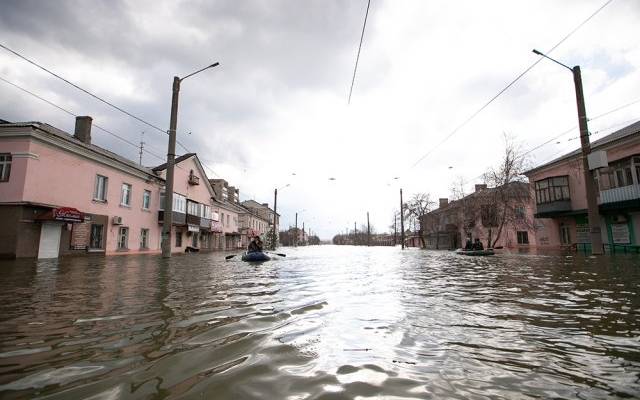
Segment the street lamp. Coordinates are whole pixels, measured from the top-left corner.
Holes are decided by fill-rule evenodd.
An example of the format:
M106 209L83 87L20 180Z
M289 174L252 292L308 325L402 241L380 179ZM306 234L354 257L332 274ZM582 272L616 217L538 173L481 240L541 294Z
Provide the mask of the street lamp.
M591 151L582 83L580 67L576 65L572 68L550 57L533 48L533 53L548 59L565 68L571 71L573 75L575 88L579 122L583 167L583 175L585 182L586 193L588 206L588 213L589 227L591 242L591 251L593 255L598 255L603 254L603 250L600 223L600 218L596 196L594 178L589 168L588 157Z
M174 173L176 137L178 103L181 80L182 81L205 70L216 67L220 64L216 62L212 64L185 76L181 78L174 76L172 90L172 98L168 147L165 195L163 223L161 247L162 249L162 257L167 258L171 257L171 225L172 227Z
M287 184L279 188L274 189L274 209L273 230L273 237L272 250L275 250L277 245L278 240L277 223L277 197L278 189L282 189L290 186L290 184Z
M307 210L305 209L298 211L295 214L295 232L294 243L294 247L297 247L298 235L298 213L301 213Z

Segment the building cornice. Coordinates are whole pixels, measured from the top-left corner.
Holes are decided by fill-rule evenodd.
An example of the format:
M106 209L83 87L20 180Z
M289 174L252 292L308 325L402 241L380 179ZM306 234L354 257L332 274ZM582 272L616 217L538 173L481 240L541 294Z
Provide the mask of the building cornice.
M31 138L47 145L55 147L70 153L101 164L149 182L154 182L163 183L164 179L128 164L119 159L117 155L109 155L80 143L75 143L70 135L69 139L60 136L67 133L53 133L42 127L37 124L23 124L6 127L2 127L2 133L1 137L6 138L14 137L19 138ZM18 154L33 158L38 159L39 155L32 153L25 153L23 152ZM106 152L107 150L100 149Z

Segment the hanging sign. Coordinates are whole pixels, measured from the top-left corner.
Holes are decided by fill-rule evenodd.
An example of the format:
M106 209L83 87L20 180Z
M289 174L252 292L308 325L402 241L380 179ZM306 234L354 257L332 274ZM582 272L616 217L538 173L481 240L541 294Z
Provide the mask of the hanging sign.
M75 223L84 222L84 214L75 208L67 207L61 207L59 208L55 208L51 210L49 215L45 214L46 215L40 219L46 219L50 218L56 221L68 222Z
M611 230L613 243L618 244L629 244L630 242L628 224L611 224Z

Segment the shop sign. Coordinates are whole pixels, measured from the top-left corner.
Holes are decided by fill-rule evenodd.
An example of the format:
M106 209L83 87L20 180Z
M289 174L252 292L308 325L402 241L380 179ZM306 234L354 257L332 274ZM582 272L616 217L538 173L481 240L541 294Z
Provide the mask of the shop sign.
M629 244L630 242L628 224L611 224L611 230L613 243L618 244Z
M219 222L219 212L215 211L212 211L212 218L211 218L212 220L217 222L218 220Z
M81 212L74 208L68 207L62 207L60 208L56 208L52 210L52 215L54 220L58 221L71 222L84 222L84 216Z
M587 223L583 224L576 224L576 242L579 243L591 243L589 224Z
M188 232L194 232L196 233L200 231L200 227L196 225L188 225Z

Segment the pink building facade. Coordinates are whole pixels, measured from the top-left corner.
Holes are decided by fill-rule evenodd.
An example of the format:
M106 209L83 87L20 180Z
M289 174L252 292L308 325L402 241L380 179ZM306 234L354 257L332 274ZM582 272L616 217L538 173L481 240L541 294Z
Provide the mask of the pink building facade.
M0 124L0 257L7 258L31 257L46 258L77 254L100 254L104 255L158 253L160 249L164 180L161 167L155 171L91 144L91 117L78 117L74 136L49 125L37 122ZM172 251L211 249L211 234L214 221L213 208L213 193L195 153L177 159L175 180L174 215L175 226L172 237Z
M595 177L602 238L606 250L615 251L640 245L640 122L637 122L592 143L591 172ZM535 215L539 218L541 223L537 233L540 246L550 247L581 247L588 248L590 244L586 193L581 152L577 150L526 172L531 184L532 195L536 201Z

